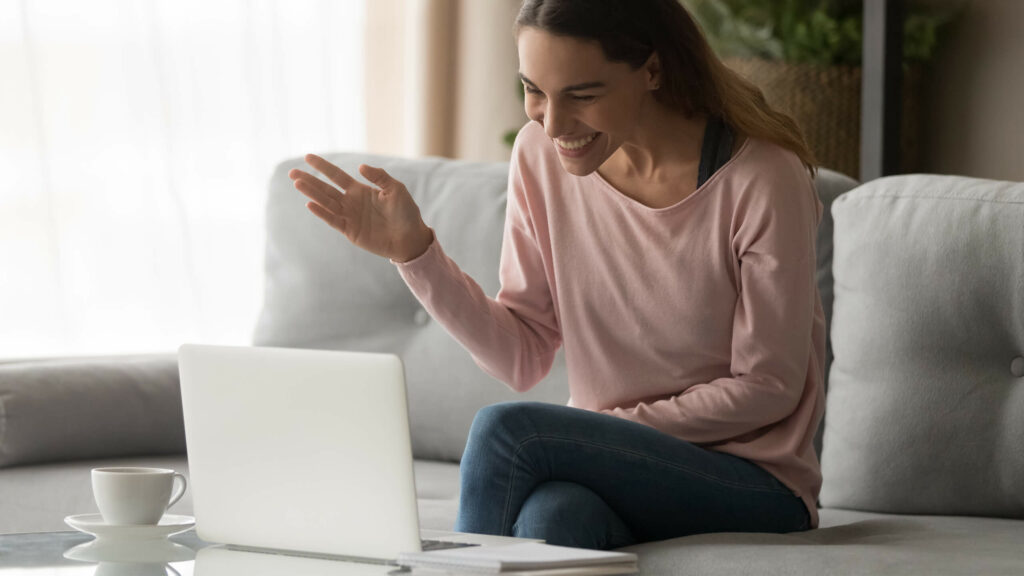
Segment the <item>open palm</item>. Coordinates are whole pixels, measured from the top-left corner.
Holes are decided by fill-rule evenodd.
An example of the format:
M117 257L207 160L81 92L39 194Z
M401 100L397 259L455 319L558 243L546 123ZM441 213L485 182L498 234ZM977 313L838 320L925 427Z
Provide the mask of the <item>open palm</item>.
M405 261L417 256L425 250L433 236L422 220L419 208L404 185L379 168L363 165L358 168L361 175L378 187L369 186L356 180L340 168L313 154L304 157L307 163L338 186L341 190L302 170L294 169L288 173L295 188L311 199L307 206L311 212L342 233L355 245L372 253L398 261Z

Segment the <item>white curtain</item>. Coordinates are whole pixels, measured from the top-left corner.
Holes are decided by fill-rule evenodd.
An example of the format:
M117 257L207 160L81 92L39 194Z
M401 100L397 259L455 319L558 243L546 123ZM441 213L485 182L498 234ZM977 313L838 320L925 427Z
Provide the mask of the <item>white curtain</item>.
M365 0L0 0L0 359L173 351L184 341L247 345L262 302L265 192L267 180L278 161L311 152L365 149L364 52Z

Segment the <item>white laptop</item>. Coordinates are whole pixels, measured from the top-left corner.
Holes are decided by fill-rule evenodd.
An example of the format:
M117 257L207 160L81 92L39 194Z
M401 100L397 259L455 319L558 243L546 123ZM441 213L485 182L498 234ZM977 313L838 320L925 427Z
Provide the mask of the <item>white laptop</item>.
M261 347L245 347L184 344L179 348L178 357L190 480L197 535L204 541L245 549L392 563L400 553L424 550L423 538L476 545L521 542L525 539L426 531L419 529L403 364L397 355L387 354Z

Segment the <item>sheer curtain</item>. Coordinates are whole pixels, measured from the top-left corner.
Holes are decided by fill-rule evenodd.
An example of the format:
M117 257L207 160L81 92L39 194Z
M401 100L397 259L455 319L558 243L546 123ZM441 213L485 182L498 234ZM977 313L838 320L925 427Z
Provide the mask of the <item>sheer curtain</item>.
M365 0L0 0L0 317L0 359L173 351L184 341L247 345L262 301L264 200L267 181L277 161L312 151L362 150L366 144L364 81Z

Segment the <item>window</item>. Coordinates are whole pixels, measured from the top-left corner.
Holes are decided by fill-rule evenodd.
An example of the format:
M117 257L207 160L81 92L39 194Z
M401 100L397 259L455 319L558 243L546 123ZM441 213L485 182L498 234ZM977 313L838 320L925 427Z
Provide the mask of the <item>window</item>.
M184 341L249 344L262 301L266 184L277 162L311 152L358 150L365 146L363 83L363 36L365 9L363 0L6 0L0 4L0 69L5 71L0 90L0 326L0 358L174 351Z

